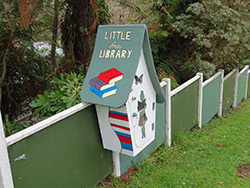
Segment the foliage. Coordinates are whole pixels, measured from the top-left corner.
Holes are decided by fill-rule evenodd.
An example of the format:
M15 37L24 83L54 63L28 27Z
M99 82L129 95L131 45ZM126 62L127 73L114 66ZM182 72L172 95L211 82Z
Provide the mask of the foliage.
M181 70L185 71L187 75L189 75L193 76L198 72L202 72L205 80L209 78L214 74L216 69L215 65L207 61L203 60L204 61L198 61L192 60L187 62L182 66L181 67L180 66Z
M170 78L171 82L171 90L172 90L178 87L179 85L177 81L173 75L174 72L173 72L169 74L167 74L163 69L162 71L158 73L159 80L163 80L165 78Z
M102 0L97 0L96 3L97 7L98 5L99 11L99 23L103 25L109 24L110 22L111 16L109 12L109 8L106 2Z
M150 27L156 23L158 19L160 14L163 14L159 11L155 11L155 9L157 9L161 7L162 2L161 0L157 1L143 0L135 0L131 1L127 0L118 0L119 4L122 8L119 12L114 12L115 16L118 17L123 24L127 24L129 23L136 24L147 23L147 26ZM169 15L166 9L164 13L165 14ZM122 10L125 8L125 11ZM123 20L120 19L123 18Z
M77 104L81 102L80 95L81 88L83 81L83 75L78 75L75 73L65 73L67 74L62 74L61 73L60 78L55 77L54 76L50 82L50 89L45 91L44 92L43 94L39 94L30 104L31 107L35 108L34 114L41 112L42 117L43 116L50 116L62 111L72 106Z
M138 0L129 1L127 0L118 0L119 3L109 3L110 9L113 14L112 24L146 24L148 28L151 46L152 51L155 64L158 74L163 70L168 74L174 72L174 76L176 80L180 83L183 81L182 74L179 70L179 66L186 57L187 53L183 53L180 49L180 47L183 43L182 39L174 34L173 33L173 24L179 14L185 11L189 4L199 1L197 0L160 0L154 1L146 0L148 1ZM189 49L183 46L182 50L187 50Z
M192 4L186 9L185 13L177 17L177 20L174 24L174 30L181 35L193 50L190 56L194 57L195 66L203 66L202 61L205 60L209 61L217 69L223 69L227 72L237 67L243 67L242 59L246 59L246 56L249 56L250 46L250 40L249 38L250 28L249 2L243 1L228 1L224 0L208 1L203 0L202 3L196 3Z
M19 12L18 0L13 1L5 0L0 2L0 42L0 46L1 50L0 55L0 72L2 77L0 85L2 91L0 94L2 97L2 104L1 109L3 114L9 114L9 119L15 118L18 114L29 101L33 97L37 95L37 93L42 92L47 85L47 81L50 76L50 65L47 60L47 57L42 57L36 53L36 49L34 48L32 43L35 35L39 32L40 34L41 25L31 22L28 26L25 22L25 29L21 27Z
M158 72L162 70L166 71L169 74L173 72L173 75L178 82L178 83L182 83L185 79L182 78L186 75L180 70L180 66L182 63L183 59L187 59L186 54L189 53L187 48L183 46L183 40L177 35L173 31L173 24L176 20L176 18L179 14L183 13L189 4L199 1L197 0L164 0L156 2L154 8L154 12L158 12L158 19L155 25L151 26L149 29L149 33L155 65ZM166 13L167 10L167 15Z
M24 43L26 44L19 44L17 47L13 46L10 50L11 55L8 56L8 62L12 62L7 64L7 71L6 76L5 83L3 87L3 104L2 109L4 114L10 114L10 118L13 118L14 114L18 114L18 111L21 111L23 107L29 103L31 99L37 95L37 93L41 92L47 87L50 71L50 67L46 60L42 57L38 56L32 44Z
M9 118L8 114L5 114L5 122L4 127L5 135L6 137L20 131L28 126L26 125L28 124L20 124L14 123L10 121L9 122Z
M103 24L107 24L109 20L109 10L104 0L92 1L63 0L51 1L45 0L41 1L9 0L4 0L0 2L0 49L0 103L2 114L9 114L9 119L12 120L18 117L20 113L25 107L38 93L42 93L49 85L49 81L52 76L58 76L62 73L73 71L84 73L86 69L91 56L91 50L93 46L96 31L96 27L99 23ZM63 23L63 18L67 19L69 15L73 15L68 26L59 31L58 36L62 36L60 32L67 34L68 39L72 39L72 43L64 43L66 40L62 40L63 45L69 48L67 55L73 58L61 56L57 56L57 61L52 64L51 52L44 55L34 46L40 42L49 46L54 45L52 42L52 26L54 29L53 20L55 13L54 9L55 2L58 2L59 14L59 22ZM87 5L87 11L92 10L89 17L84 10L80 9L83 5ZM91 21L86 25L89 27L82 27L86 21ZM70 5L74 4L74 10ZM72 50L76 53L72 56ZM66 14L67 9L69 14ZM84 46L84 51L81 47ZM88 40L81 40L88 38ZM78 45L82 46L78 48ZM3 104L1 106L1 100Z
M249 24L250 17L248 12L249 2L239 0L235 1L217 0L213 1L203 0L164 0L143 2L139 0L135 0L131 2L124 0L117 1L130 11L126 19L133 23L146 23L149 29L150 38L155 65L158 72L163 70L169 73L174 72L174 76L179 83L189 80L198 70L204 73L205 78L210 77L217 69L224 69L226 74L236 67L241 68L247 61L250 49L249 42L250 22ZM121 16L127 16L117 13Z

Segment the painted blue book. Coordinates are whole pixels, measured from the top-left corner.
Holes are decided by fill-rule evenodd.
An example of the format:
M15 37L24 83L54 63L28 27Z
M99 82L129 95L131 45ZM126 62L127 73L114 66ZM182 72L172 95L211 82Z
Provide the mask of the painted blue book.
M91 91L101 98L103 98L116 94L117 88L118 87L113 86L104 90L101 91L96 88L92 86L90 87L90 91Z
M95 78L92 78L89 82L90 85L101 91L111 87L115 85L115 83L108 84L103 81L97 77L93 77Z

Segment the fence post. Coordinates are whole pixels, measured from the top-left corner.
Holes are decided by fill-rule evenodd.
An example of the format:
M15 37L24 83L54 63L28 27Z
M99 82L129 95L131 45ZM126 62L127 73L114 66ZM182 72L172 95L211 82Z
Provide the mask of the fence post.
M234 97L233 108L236 108L237 104L237 96L238 84L239 70L238 68L236 71L235 82L234 93Z
M202 128L202 108L203 92L203 85L202 87L203 83L203 73L197 73L196 75L200 77L199 80L199 88L198 93L199 91L198 96L198 124L199 128Z
M245 93L244 99L247 99L248 83L249 75L248 73L249 69L249 65L247 65L247 71L246 69L247 73L246 80Z
M120 153L112 151L114 152L112 152L113 164L113 171L112 176L115 177L119 177L121 176L121 172L120 159Z
M163 81L165 81L167 83L165 91L166 91L166 120L165 118L166 122L166 130L167 142L168 146L171 146L171 79L167 78L164 78Z
M249 95L249 90L248 92L249 88L249 82L248 84L249 80L250 69L249 68L247 75L248 79L247 77L247 85L248 83L247 88L247 90L246 94L247 92L246 96L248 99Z
M219 103L219 107L218 116L221 117L222 115L222 111L223 99L223 95L224 81L224 70L220 69L222 70L218 70L221 72L221 76L220 91Z
M0 187L9 188L14 188L12 176L9 160L9 158L8 154L6 141L4 132L2 119L1 112L0 110Z

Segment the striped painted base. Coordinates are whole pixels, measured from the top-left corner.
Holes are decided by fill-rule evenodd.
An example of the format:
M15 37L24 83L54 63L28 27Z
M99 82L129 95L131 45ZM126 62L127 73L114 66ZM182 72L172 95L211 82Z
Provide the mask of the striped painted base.
M122 151L120 152L125 153L131 153L133 152L133 148L131 136L131 132L129 126L129 122L127 113L121 112L121 110L118 111L117 109L110 109L109 112L109 121L111 126L118 137L121 143Z

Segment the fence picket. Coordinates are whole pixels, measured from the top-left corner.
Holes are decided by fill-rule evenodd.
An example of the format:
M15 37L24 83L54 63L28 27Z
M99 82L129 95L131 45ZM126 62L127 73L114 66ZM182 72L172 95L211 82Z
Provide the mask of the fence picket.
M221 74L221 78L220 91L219 103L219 107L218 116L221 117L222 116L222 112L223 100L223 94L224 82L223 77L224 79L224 70L220 70Z
M3 125L1 113L1 110L0 112L0 152L0 187L2 186L5 188L14 188L14 187L11 170L9 160L7 148L6 142Z
M199 91L198 98L198 124L199 128L202 128L202 106L203 90L203 85L202 87L203 79L203 75L202 73L198 73L195 75L199 76L199 89L198 93Z
M171 146L171 80L168 78L164 78L163 80L166 84L166 112L166 130L167 142L168 146Z
M234 98L233 107L236 108L237 104L237 97L238 83L239 73L239 69L237 69L236 72L235 81L234 94Z

